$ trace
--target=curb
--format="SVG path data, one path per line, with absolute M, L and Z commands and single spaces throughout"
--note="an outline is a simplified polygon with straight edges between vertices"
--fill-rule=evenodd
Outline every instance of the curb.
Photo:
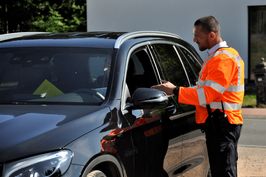
M 251 117 L 262 118 L 266 118 L 266 109 L 264 108 L 242 108 L 242 113 L 244 117 Z

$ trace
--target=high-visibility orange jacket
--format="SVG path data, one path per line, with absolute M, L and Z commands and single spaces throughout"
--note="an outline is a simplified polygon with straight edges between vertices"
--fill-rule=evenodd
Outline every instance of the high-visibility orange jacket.
M 231 124 L 243 124 L 243 119 L 242 115 L 241 110 L 244 94 L 244 63 L 242 59 L 236 50 L 232 48 L 227 47 L 225 48 L 219 48 L 208 60 L 204 62 L 203 66 L 199 75 L 199 79 L 197 85 L 194 87 L 179 87 L 179 93 L 178 102 L 181 103 L 195 105 L 196 107 L 196 122 L 200 124 L 205 122 L 208 116 L 208 112 L 205 104 L 209 104 L 212 110 L 219 109 L 222 111 L 223 106 L 228 119 Z

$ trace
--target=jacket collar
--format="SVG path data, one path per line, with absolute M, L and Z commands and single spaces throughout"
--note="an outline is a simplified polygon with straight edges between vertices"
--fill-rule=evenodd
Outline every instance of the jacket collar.
M 215 45 L 210 49 L 209 49 L 207 53 L 208 53 L 209 56 L 215 55 L 214 54 L 219 48 L 228 47 L 227 43 L 225 42 L 227 41 L 223 41 Z

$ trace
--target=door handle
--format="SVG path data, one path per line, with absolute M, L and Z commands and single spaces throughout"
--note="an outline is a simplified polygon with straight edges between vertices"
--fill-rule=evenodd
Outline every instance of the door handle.
M 176 106 L 173 104 L 172 104 L 167 107 L 166 108 L 166 112 L 170 115 L 174 115 L 175 114 L 177 110 L 176 111 Z

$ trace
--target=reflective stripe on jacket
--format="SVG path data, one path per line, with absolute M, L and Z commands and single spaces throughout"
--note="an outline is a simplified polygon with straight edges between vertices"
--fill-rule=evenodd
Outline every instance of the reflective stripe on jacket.
M 178 102 L 181 103 L 195 105 L 196 107 L 196 123 L 205 123 L 208 113 L 206 108 L 206 104 L 210 104 L 212 110 L 218 109 L 222 110 L 221 100 L 223 102 L 223 106 L 228 119 L 231 124 L 243 124 L 243 118 L 241 112 L 241 108 L 243 100 L 244 94 L 244 63 L 242 59 L 236 50 L 228 47 L 229 48 L 222 48 L 218 49 L 210 59 L 205 62 L 203 66 L 199 76 L 199 80 L 196 87 L 180 87 L 179 92 L 179 97 Z

